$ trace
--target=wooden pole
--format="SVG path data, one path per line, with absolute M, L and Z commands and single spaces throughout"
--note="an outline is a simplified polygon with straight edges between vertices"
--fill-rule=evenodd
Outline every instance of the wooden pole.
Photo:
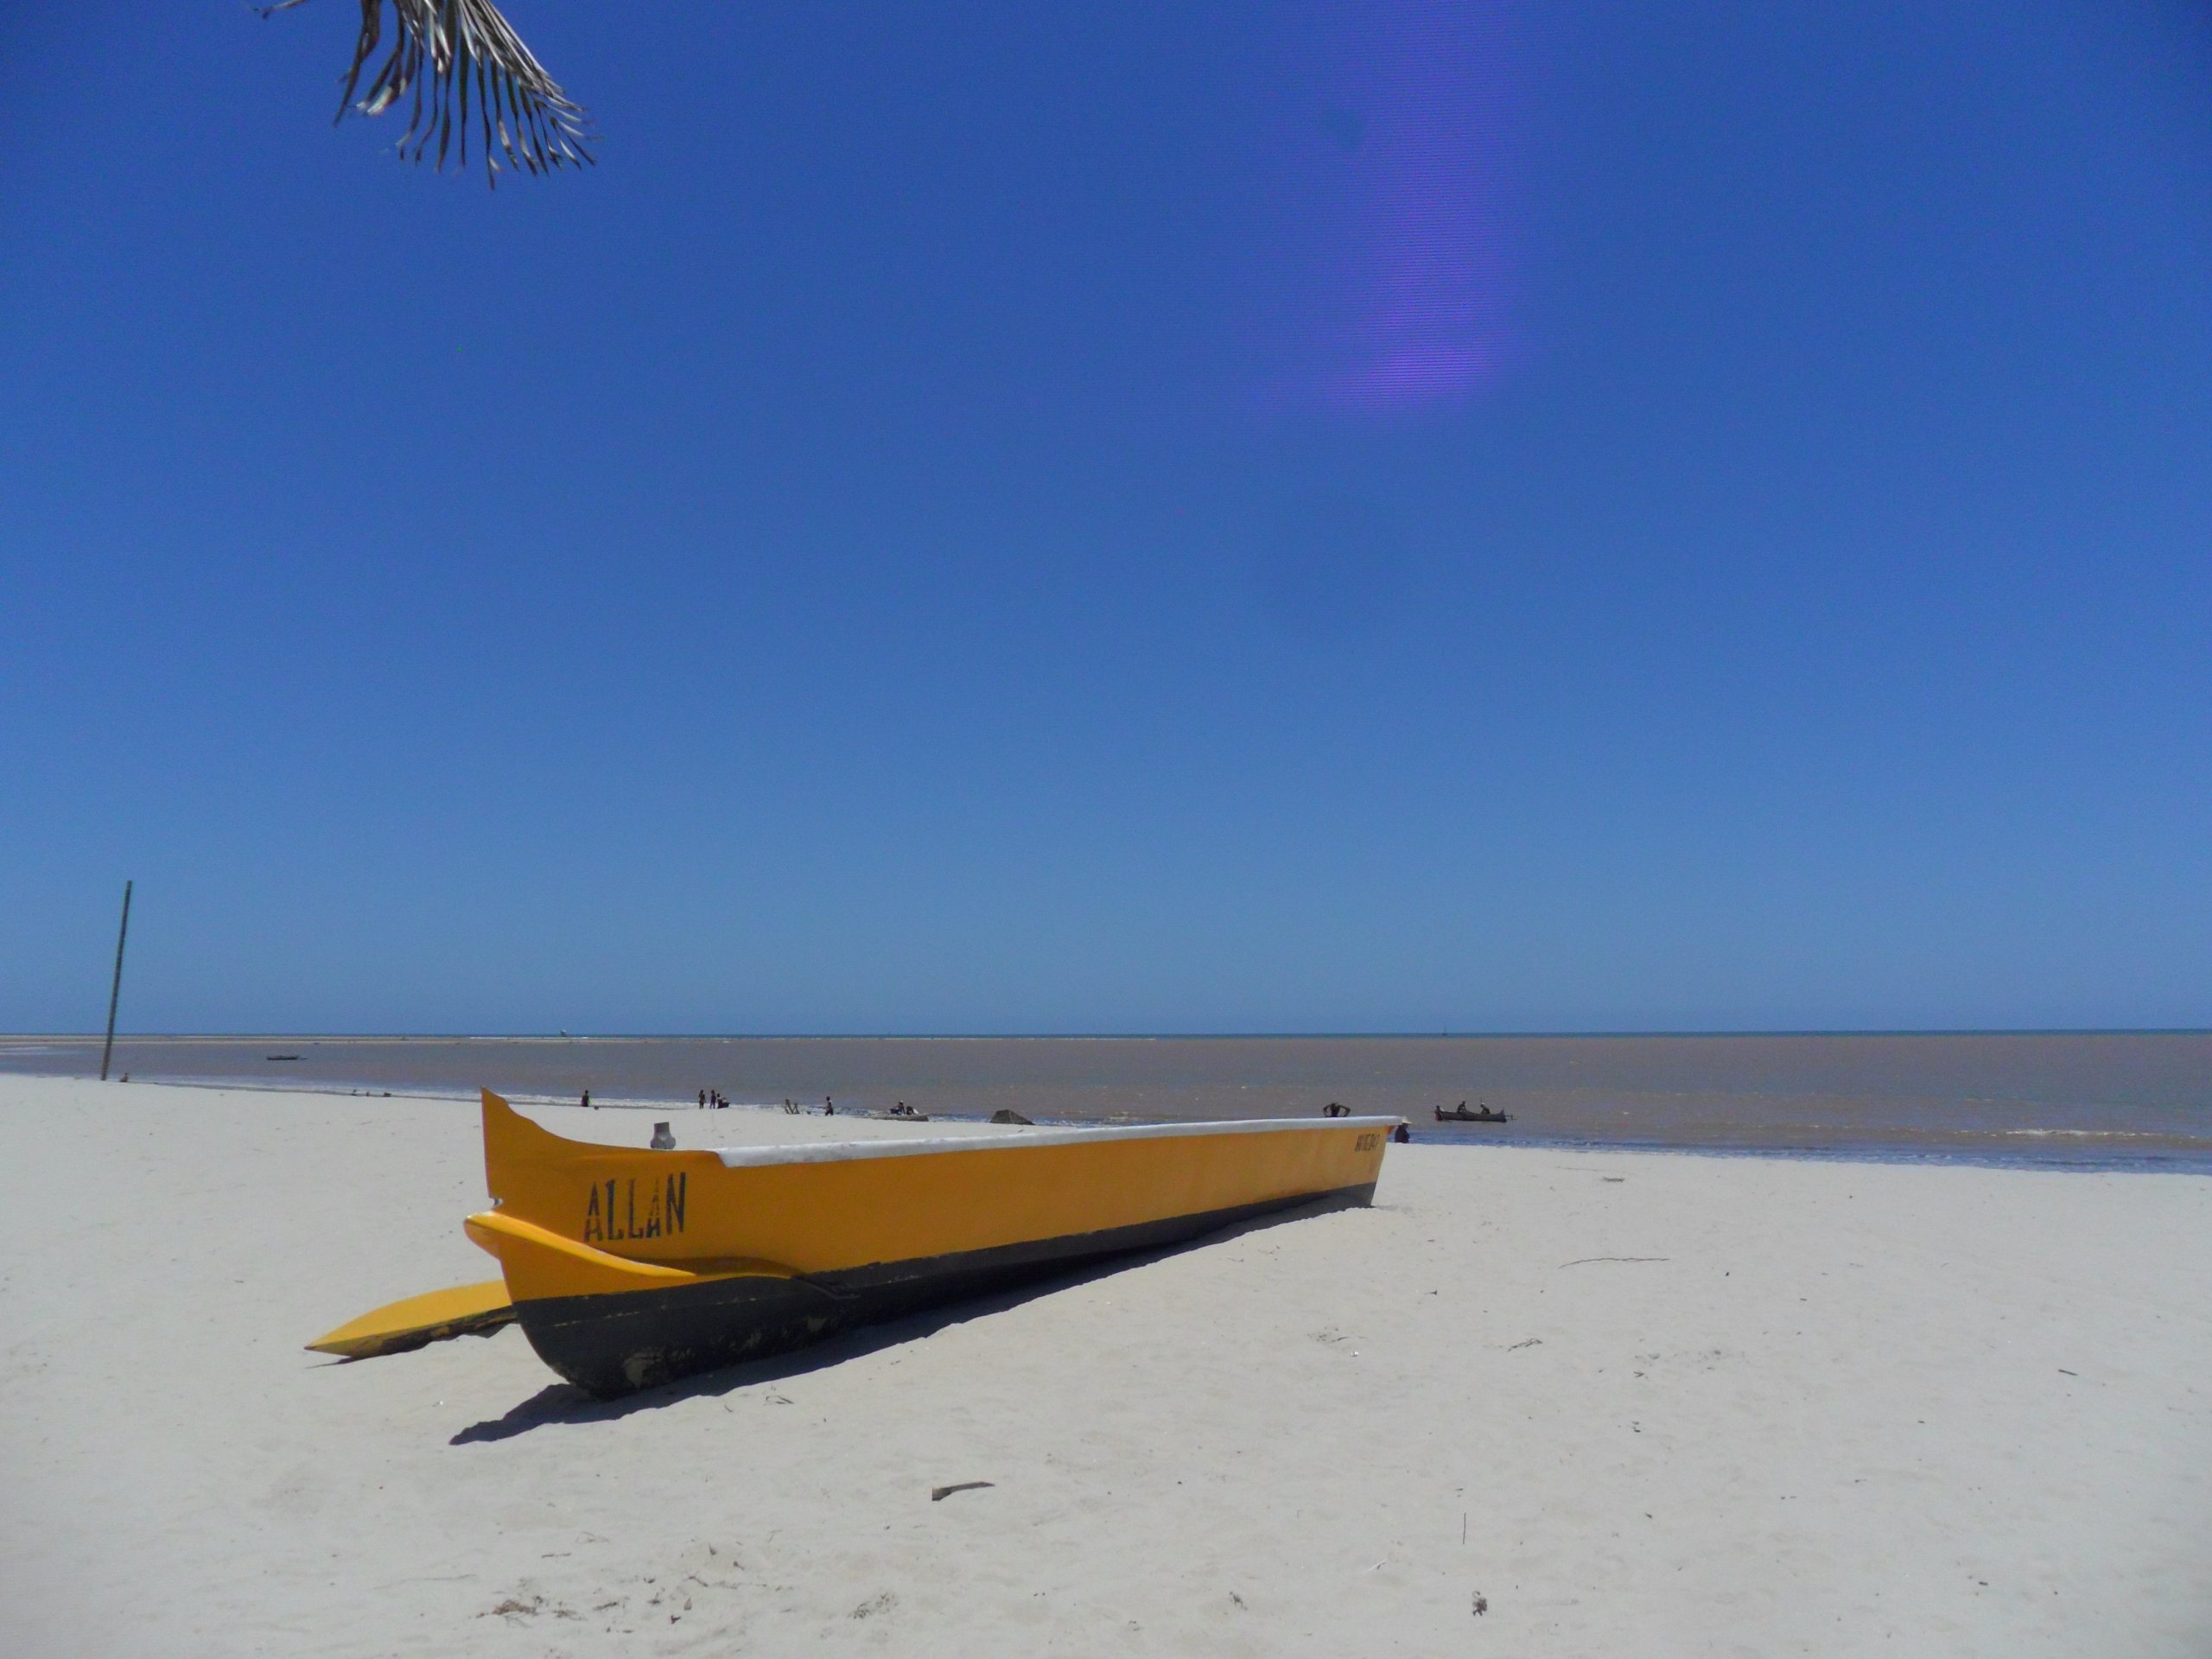
M 107 1079 L 113 1044 L 133 883 L 127 880 L 123 906 L 100 1076 L 102 1082 Z

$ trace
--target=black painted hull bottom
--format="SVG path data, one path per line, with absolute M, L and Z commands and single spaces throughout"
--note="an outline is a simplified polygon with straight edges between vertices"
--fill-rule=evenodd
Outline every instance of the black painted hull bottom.
M 562 1376 L 601 1398 L 613 1397 L 697 1373 L 798 1349 L 849 1329 L 880 1323 L 944 1304 L 1015 1287 L 1128 1253 L 1173 1246 L 1250 1219 L 1288 1210 L 1319 1211 L 1369 1205 L 1375 1188 L 1372 1184 L 1096 1232 L 974 1252 L 878 1265 L 799 1279 L 745 1276 L 670 1289 L 522 1301 L 514 1307 L 518 1321 L 539 1357 Z

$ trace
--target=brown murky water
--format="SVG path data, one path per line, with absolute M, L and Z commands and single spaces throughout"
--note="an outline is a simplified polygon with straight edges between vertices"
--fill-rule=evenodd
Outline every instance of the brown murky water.
M 2212 1033 L 1663 1036 L 1200 1038 L 118 1038 L 114 1069 L 140 1079 L 468 1096 L 480 1084 L 522 1099 L 576 1099 L 587 1087 L 606 1104 L 690 1103 L 705 1087 L 741 1103 L 836 1100 L 841 1109 L 882 1109 L 899 1101 L 931 1114 L 977 1117 L 1009 1106 L 1034 1118 L 1109 1121 L 1314 1115 L 1329 1101 L 1412 1118 L 1419 1139 L 1990 1159 L 2031 1164 L 2212 1169 Z M 99 1070 L 97 1039 L 0 1037 L 0 1071 L 90 1077 Z M 1508 1112 L 1506 1125 L 1439 1126 L 1432 1110 L 1467 1099 Z

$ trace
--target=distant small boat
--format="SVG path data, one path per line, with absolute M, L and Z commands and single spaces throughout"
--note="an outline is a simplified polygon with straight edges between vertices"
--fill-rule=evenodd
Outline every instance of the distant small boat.
M 270 1054 L 264 1057 L 268 1062 L 297 1062 L 302 1058 L 297 1054 Z
M 1434 1108 L 1435 1120 L 1440 1122 L 1467 1122 L 1504 1123 L 1511 1122 L 1510 1116 L 1483 1105 L 1471 1111 L 1468 1109 L 1466 1102 L 1463 1100 L 1457 1108 L 1447 1109 L 1440 1106 Z
M 542 1358 L 563 1376 L 600 1396 L 617 1395 L 693 1373 L 801 1347 L 841 1331 L 1045 1276 L 1114 1255 L 1183 1243 L 1236 1223 L 1295 1207 L 1369 1205 L 1388 1142 L 1404 1120 L 1383 1116 L 1036 1129 L 1022 1135 L 820 1142 L 719 1151 L 652 1151 L 571 1141 L 537 1125 L 487 1090 L 482 1097 L 486 1177 L 494 1206 L 466 1219 L 467 1236 L 500 1261 L 504 1281 L 439 1292 L 377 1309 L 308 1345 L 352 1358 L 390 1353 L 516 1321 Z

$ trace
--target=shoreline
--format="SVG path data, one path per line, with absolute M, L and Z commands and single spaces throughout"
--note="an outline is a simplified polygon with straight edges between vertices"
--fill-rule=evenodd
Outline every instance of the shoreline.
M 696 1074 L 734 1097 L 821 1099 L 820 1084 L 861 1114 L 902 1099 L 942 1122 L 978 1122 L 1008 1106 L 1042 1122 L 1224 1122 L 1243 1117 L 1304 1117 L 1328 1096 L 1407 1120 L 1421 1144 L 1552 1148 L 2107 1173 L 2212 1173 L 2212 1039 L 2164 1045 L 2180 1079 L 2137 1079 L 2137 1090 L 2164 1089 L 2136 1102 L 1929 1091 L 1944 1078 L 1891 1074 L 1874 1078 L 1888 1093 L 1833 1093 L 1847 1079 L 1821 1074 L 1825 1090 L 1776 1090 L 1771 1074 L 1724 1090 L 1714 1077 L 1645 1077 L 1626 1065 L 1613 1089 L 1510 1082 L 1500 1087 L 1422 1071 L 1442 1039 L 1418 1039 L 1411 1064 L 1364 1076 L 1355 1066 L 1391 1052 L 1391 1039 L 1360 1039 L 1348 1058 L 1338 1039 L 1284 1039 L 1300 1063 L 1258 1084 L 1229 1083 L 1211 1039 L 1146 1039 L 1144 1064 L 1096 1066 L 1070 1051 L 1120 1039 L 931 1039 L 968 1045 L 960 1067 L 935 1066 L 906 1039 L 609 1039 L 606 1038 L 287 1038 L 119 1039 L 116 1070 L 143 1086 L 474 1102 L 478 1078 L 518 1102 L 558 1104 L 587 1087 L 607 1110 L 695 1110 L 695 1090 L 679 1078 Z M 98 1043 L 0 1037 L 0 1078 L 88 1075 Z M 1514 1116 L 1500 1127 L 1432 1122 L 1426 1102 L 1481 1094 Z M 803 1083 L 787 1074 L 756 1094 L 727 1078 L 757 1070 L 765 1052 L 774 1065 L 819 1069 Z M 1552 1073 L 1580 1068 L 1579 1039 L 1557 1039 Z M 278 1063 L 263 1052 L 279 1043 L 300 1052 Z M 1679 1066 L 1679 1055 L 1656 1054 L 1655 1071 Z M 2068 1086 L 2089 1094 L 2101 1072 Z M 1775 1042 L 1745 1034 L 1770 1054 Z
M 2212 1149 L 2177 1153 L 2152 1151 L 2129 1155 L 2068 1157 L 1967 1147 L 1793 1143 L 1747 1144 L 1591 1140 L 1526 1135 L 1512 1140 L 1488 1139 L 1478 1133 L 1438 1134 L 1409 1119 L 1413 1142 L 1438 1149 L 1477 1152 L 1515 1150 L 1779 1160 L 1895 1166 L 1944 1166 L 2086 1175 L 2212 1175 Z M 143 1078 L 128 1086 L 344 1099 L 432 1102 L 474 1109 L 477 1096 L 419 1088 L 384 1090 L 279 1084 L 254 1079 Z M 592 1111 L 702 1116 L 690 1100 L 595 1097 Z M 532 1109 L 580 1109 L 572 1101 L 524 1093 L 508 1096 L 513 1104 Z M 988 1127 L 991 1120 L 982 1114 L 938 1111 L 925 1120 L 939 1123 Z M 1103 1126 L 1155 1119 L 1052 1117 L 1036 1121 L 1071 1126 Z M 776 1103 L 732 1102 L 727 1110 L 784 1116 Z M 885 1121 L 858 1109 L 823 1122 L 858 1123 Z M 2011 1132 L 2027 1138 L 2069 1132 L 2024 1130 Z M 92 1078 L 66 1078 L 69 1081 L 98 1084 Z M 1162 1119 L 1166 1122 L 1205 1122 L 1198 1119 Z

